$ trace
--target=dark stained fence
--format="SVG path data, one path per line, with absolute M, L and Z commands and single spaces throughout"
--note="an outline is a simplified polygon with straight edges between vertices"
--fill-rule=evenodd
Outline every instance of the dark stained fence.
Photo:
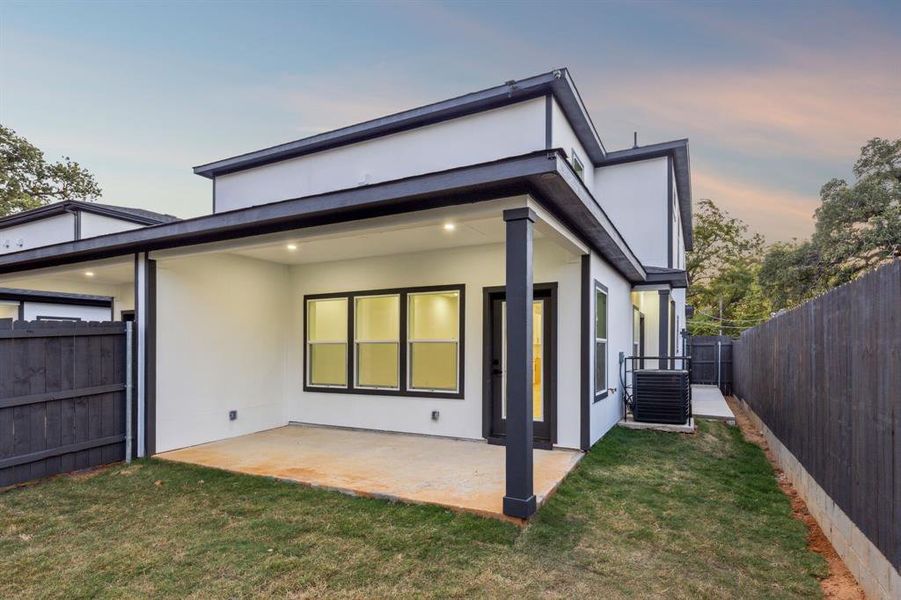
M 897 261 L 743 333 L 735 345 L 736 394 L 745 400 L 833 500 L 898 569 L 901 564 L 901 442 L 898 438 L 901 415 L 901 261 Z
M 727 336 L 691 336 L 688 343 L 689 353 L 692 359 L 691 384 L 718 385 L 724 394 L 729 395 L 733 392 L 733 340 Z
M 124 323 L 31 322 L 0 320 L 0 487 L 50 475 L 118 461 L 124 459 L 126 378 L 126 337 Z

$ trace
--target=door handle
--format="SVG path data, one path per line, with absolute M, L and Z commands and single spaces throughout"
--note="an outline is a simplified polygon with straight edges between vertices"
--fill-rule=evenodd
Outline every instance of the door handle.
M 491 369 L 492 375 L 502 375 L 503 373 L 504 372 L 500 369 Z

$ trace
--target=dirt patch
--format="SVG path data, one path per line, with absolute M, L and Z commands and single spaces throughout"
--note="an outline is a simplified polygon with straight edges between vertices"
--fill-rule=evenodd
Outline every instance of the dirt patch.
M 739 402 L 733 397 L 727 397 L 726 400 L 736 417 L 736 421 L 742 432 L 745 439 L 762 448 L 774 469 L 779 486 L 790 499 L 793 515 L 805 524 L 808 530 L 807 546 L 812 551 L 823 556 L 828 563 L 829 575 L 821 581 L 821 587 L 825 598 L 832 600 L 865 600 L 865 595 L 841 558 L 837 553 L 817 522 L 808 510 L 806 505 L 779 466 L 770 450 L 763 434 L 755 426 Z

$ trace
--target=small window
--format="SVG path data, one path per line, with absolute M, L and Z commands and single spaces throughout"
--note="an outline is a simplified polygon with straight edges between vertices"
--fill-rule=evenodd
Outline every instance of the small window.
M 408 334 L 409 390 L 454 392 L 459 389 L 458 375 L 460 316 L 460 293 L 456 291 L 440 291 L 408 294 Z
M 599 400 L 607 396 L 608 383 L 607 372 L 608 336 L 607 289 L 599 283 L 595 281 L 595 390 L 595 401 Z
M 322 299 L 309 300 L 307 306 L 307 325 L 308 363 L 307 368 L 308 380 L 312 386 L 333 387 L 347 387 L 347 298 Z
M 400 295 L 392 295 L 360 297 L 355 298 L 355 317 L 354 321 L 355 335 L 355 365 L 356 369 L 355 386 L 361 388 L 390 389 L 399 389 Z
M 574 171 L 579 178 L 584 181 L 584 168 L 583 164 L 576 153 L 574 149 L 572 151 L 572 166 Z

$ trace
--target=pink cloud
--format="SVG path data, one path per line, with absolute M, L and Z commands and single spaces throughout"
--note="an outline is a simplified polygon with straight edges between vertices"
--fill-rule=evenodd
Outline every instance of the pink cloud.
M 761 233 L 770 241 L 787 241 L 794 237 L 808 236 L 813 230 L 813 213 L 819 204 L 819 199 L 815 196 L 803 195 L 737 178 L 720 175 L 695 167 L 692 175 L 693 195 L 696 200 L 704 198 L 712 199 L 717 205 L 748 224 L 751 231 Z
M 638 115 L 632 120 L 644 121 L 659 129 L 671 129 L 693 137 L 700 135 L 723 146 L 754 155 L 788 154 L 795 157 L 829 159 L 854 157 L 862 143 L 874 136 L 889 137 L 901 134 L 901 79 L 865 65 L 828 64 L 802 68 L 789 66 L 695 70 L 680 72 L 646 73 L 640 77 L 621 80 L 615 88 L 600 89 L 585 96 L 597 98 L 604 106 L 602 113 L 629 111 Z

